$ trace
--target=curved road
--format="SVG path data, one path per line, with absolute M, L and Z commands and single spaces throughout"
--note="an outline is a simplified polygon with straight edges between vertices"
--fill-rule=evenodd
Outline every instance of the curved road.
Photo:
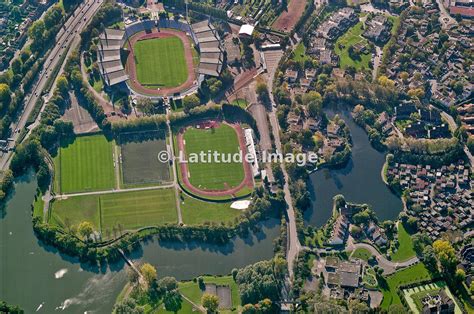
M 350 236 L 347 245 L 346 249 L 352 251 L 358 248 L 365 249 L 371 252 L 372 255 L 375 256 L 379 266 L 384 269 L 384 274 L 387 275 L 391 274 L 397 271 L 398 269 L 408 267 L 418 262 L 419 262 L 419 257 L 415 256 L 405 261 L 401 262 L 394 262 L 389 260 L 383 255 L 373 246 L 367 243 L 354 243 Z

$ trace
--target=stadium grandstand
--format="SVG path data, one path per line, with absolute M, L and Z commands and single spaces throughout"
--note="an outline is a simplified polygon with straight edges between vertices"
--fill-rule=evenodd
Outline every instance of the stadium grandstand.
M 191 25 L 193 31 L 197 39 L 200 52 L 200 56 L 199 73 L 204 75 L 215 76 L 219 76 L 223 67 L 223 51 L 220 38 L 216 30 L 213 25 L 209 23 L 210 22 L 206 20 Z
M 112 86 L 128 80 L 128 76 L 125 71 L 121 61 L 120 52 L 125 31 L 113 29 L 106 29 L 103 33 L 99 35 L 98 63 L 100 72 L 107 86 Z

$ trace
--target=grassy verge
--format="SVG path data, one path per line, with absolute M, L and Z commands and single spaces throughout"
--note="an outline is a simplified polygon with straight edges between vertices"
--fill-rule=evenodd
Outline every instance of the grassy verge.
M 403 224 L 399 222 L 398 225 L 398 238 L 399 246 L 396 252 L 391 255 L 392 262 L 393 261 L 397 261 L 395 262 L 403 261 L 407 260 L 412 257 L 416 254 L 413 247 L 413 242 L 411 236 L 407 231 L 403 225 Z
M 381 304 L 381 309 L 388 310 L 389 306 L 393 304 L 401 304 L 401 301 L 397 293 L 397 288 L 402 285 L 419 282 L 421 281 L 430 279 L 431 277 L 428 271 L 422 262 L 414 265 L 399 271 L 393 274 L 386 278 L 386 282 L 382 284 L 379 283 L 383 294 L 383 300 Z
M 357 248 L 352 254 L 352 258 L 356 258 L 361 259 L 367 261 L 372 255 L 372 253 L 368 250 L 364 248 Z
M 195 199 L 184 194 L 181 195 L 181 210 L 183 217 L 184 224 L 202 224 L 208 222 L 224 223 L 233 222 L 235 218 L 239 217 L 243 211 L 230 208 L 231 202 L 225 203 L 206 202 Z

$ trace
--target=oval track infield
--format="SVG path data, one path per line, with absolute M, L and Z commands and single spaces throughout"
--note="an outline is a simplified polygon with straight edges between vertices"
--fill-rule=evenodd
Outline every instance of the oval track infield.
M 199 196 L 211 197 L 230 196 L 235 197 L 235 194 L 246 187 L 253 188 L 253 183 L 252 172 L 248 163 L 190 163 L 182 162 L 179 164 L 182 182 L 188 191 Z M 205 121 L 205 123 L 200 123 L 198 128 L 191 126 L 180 130 L 176 136 L 177 144 L 179 152 L 188 159 L 191 153 L 199 154 L 200 150 L 206 152 L 209 150 L 221 153 L 237 153 L 240 149 L 245 155 L 247 152 L 243 131 L 240 125 Z
M 130 88 L 137 92 L 145 95 L 158 96 L 171 95 L 185 90 L 193 86 L 195 79 L 195 75 L 191 42 L 185 33 L 174 29 L 159 29 L 154 28 L 148 33 L 144 31 L 136 34 L 127 41 L 127 45 L 130 52 L 127 58 L 125 69 L 130 78 L 128 82 Z M 176 43 L 174 39 L 179 39 L 182 43 Z M 162 44 L 158 41 L 164 39 Z

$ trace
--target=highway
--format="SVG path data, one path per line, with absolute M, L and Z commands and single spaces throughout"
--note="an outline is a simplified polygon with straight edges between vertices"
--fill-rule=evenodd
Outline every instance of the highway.
M 10 149 L 16 145 L 20 135 L 21 130 L 25 127 L 28 118 L 33 110 L 36 103 L 41 96 L 42 98 L 42 92 L 46 85 L 48 80 L 54 73 L 55 66 L 60 66 L 61 57 L 65 54 L 67 54 L 69 49 L 74 49 L 74 47 L 70 47 L 70 43 L 74 40 L 74 37 L 79 35 L 100 7 L 104 0 L 87 0 L 81 4 L 67 20 L 59 32 L 56 37 L 56 43 L 52 50 L 45 56 L 45 60 L 42 68 L 39 73 L 37 78 L 30 91 L 25 97 L 25 104 L 18 120 L 12 123 L 10 127 L 13 132 L 10 139 L 8 152 L 4 152 L 0 157 L 0 170 L 6 170 L 9 166 L 13 153 Z M 37 120 L 41 117 L 38 115 Z

